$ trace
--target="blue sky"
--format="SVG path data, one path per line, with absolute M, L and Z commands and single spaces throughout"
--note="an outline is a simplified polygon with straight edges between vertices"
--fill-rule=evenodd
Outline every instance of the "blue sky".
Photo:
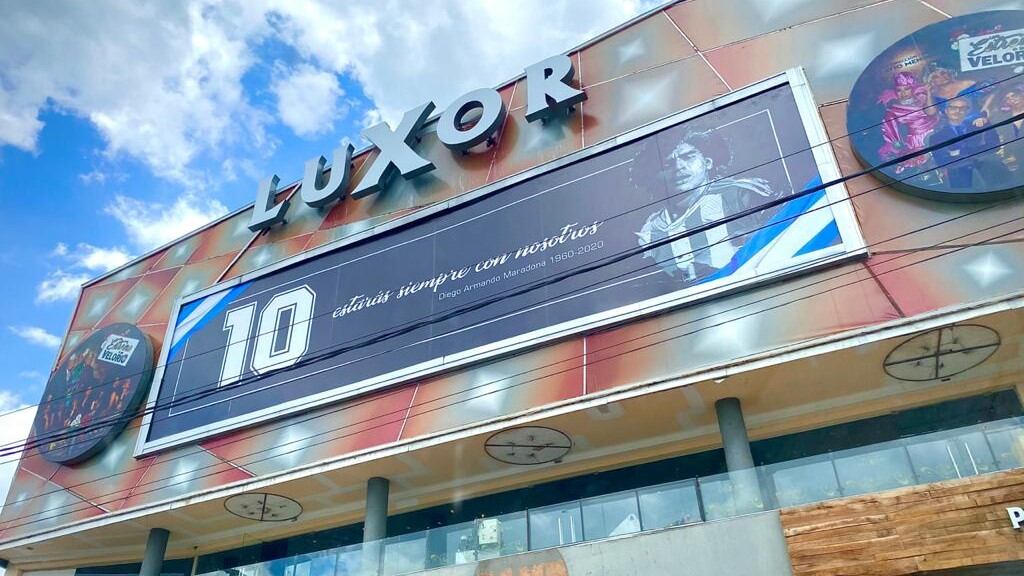
M 62 2 L 37 3 L 0 0 L 6 31 L 0 39 L 0 198 L 3 202 L 0 248 L 3 294 L 0 305 L 0 413 L 38 402 L 82 282 L 253 200 L 257 180 L 276 172 L 284 183 L 299 179 L 304 162 L 320 153 L 328 157 L 346 139 L 360 144 L 359 132 L 370 122 L 397 120 L 405 110 L 432 98 L 440 108 L 465 91 L 502 82 L 537 60 L 565 50 L 651 6 L 637 0 L 490 2 L 463 0 L 350 2 L 282 1 L 215 2 L 200 0 L 176 3 Z

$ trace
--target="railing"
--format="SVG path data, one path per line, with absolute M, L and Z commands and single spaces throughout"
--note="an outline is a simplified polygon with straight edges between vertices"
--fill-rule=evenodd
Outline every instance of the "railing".
M 1024 466 L 1024 418 L 1013 418 L 758 467 L 750 470 L 684 480 L 594 497 L 391 537 L 377 543 L 355 545 L 209 573 L 209 576 L 332 576 L 380 574 L 390 576 L 582 542 L 736 516 L 759 511 L 932 482 L 966 477 Z

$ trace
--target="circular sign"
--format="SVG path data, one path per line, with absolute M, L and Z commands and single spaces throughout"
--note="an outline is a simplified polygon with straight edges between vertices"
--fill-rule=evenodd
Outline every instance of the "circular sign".
M 265 522 L 283 522 L 297 519 L 303 511 L 301 504 L 294 500 L 284 496 L 268 493 L 246 493 L 233 496 L 227 499 L 224 504 L 226 510 L 237 516 L 256 521 Z
M 35 441 L 42 456 L 51 462 L 69 464 L 86 460 L 103 449 L 123 430 L 141 403 L 152 377 L 153 353 L 148 337 L 132 324 L 119 323 L 105 327 L 91 334 L 60 364 L 49 380 L 34 421 Z
M 944 380 L 965 372 L 983 363 L 997 351 L 1001 343 L 1000 335 L 994 330 L 985 326 L 966 324 L 945 327 L 916 335 L 900 344 L 889 353 L 883 364 L 883 368 L 888 375 L 898 380 L 920 382 L 934 380 Z
M 858 79 L 850 95 L 846 122 L 854 151 L 865 167 L 882 166 L 875 173 L 883 180 L 904 191 L 933 199 L 962 202 L 985 201 L 1015 195 L 1024 185 L 1024 11 L 1006 10 L 975 13 L 929 25 L 898 41 L 874 59 Z
M 565 433 L 551 428 L 539 426 L 523 426 L 500 431 L 492 435 L 485 443 L 485 450 L 492 458 L 508 464 L 523 465 L 534 465 L 560 461 L 572 449 L 572 441 Z

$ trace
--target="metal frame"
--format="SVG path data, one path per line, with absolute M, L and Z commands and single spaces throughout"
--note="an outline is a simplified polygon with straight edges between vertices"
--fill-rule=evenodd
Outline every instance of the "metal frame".
M 150 442 L 148 437 L 168 358 L 171 342 L 181 307 L 191 302 L 378 235 L 396 228 L 409 225 L 497 192 L 523 181 L 585 159 L 786 84 L 791 87 L 801 120 L 821 178 L 825 183 L 842 177 L 802 69 L 792 69 L 762 81 L 655 121 L 614 138 L 468 193 L 391 221 L 379 227 L 349 236 L 178 299 L 173 308 L 156 370 L 135 452 L 138 457 L 271 420 L 339 401 L 413 379 L 432 375 L 589 330 L 652 314 L 690 302 L 707 299 L 800 272 L 783 270 L 739 280 L 727 278 L 707 284 L 706 291 L 680 298 L 680 291 L 649 300 L 566 322 L 398 370 L 336 389 L 293 400 L 276 406 L 203 426 Z M 807 258 L 794 263 L 824 265 L 867 253 L 865 244 L 857 225 L 845 186 L 838 184 L 828 188 L 825 193 L 844 241 L 835 254 L 824 258 Z

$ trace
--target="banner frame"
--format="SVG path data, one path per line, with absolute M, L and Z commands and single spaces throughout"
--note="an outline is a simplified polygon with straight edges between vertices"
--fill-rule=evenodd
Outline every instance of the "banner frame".
M 566 338 L 579 333 L 656 314 L 665 310 L 715 298 L 806 271 L 781 271 L 743 281 L 736 285 L 693 298 L 680 299 L 676 293 L 663 304 L 631 305 L 637 309 L 625 314 L 620 308 L 598 314 L 606 319 L 588 317 L 568 322 L 409 367 L 343 387 L 293 400 L 281 405 L 202 426 L 156 440 L 148 440 L 153 415 L 181 308 L 195 301 L 325 254 L 454 209 L 461 205 L 501 191 L 518 183 L 588 158 L 776 88 L 789 84 L 822 182 L 840 179 L 841 172 L 805 75 L 801 68 L 793 68 L 771 77 L 669 115 L 619 135 L 453 198 L 408 214 L 217 284 L 203 290 L 177 298 L 174 304 L 154 373 L 134 454 L 138 458 L 292 415 L 403 383 L 412 379 L 432 376 L 472 364 L 479 364 L 513 352 Z M 826 189 L 826 195 L 843 240 L 841 253 L 817 261 L 814 267 L 822 267 L 868 254 L 845 186 L 840 183 Z

